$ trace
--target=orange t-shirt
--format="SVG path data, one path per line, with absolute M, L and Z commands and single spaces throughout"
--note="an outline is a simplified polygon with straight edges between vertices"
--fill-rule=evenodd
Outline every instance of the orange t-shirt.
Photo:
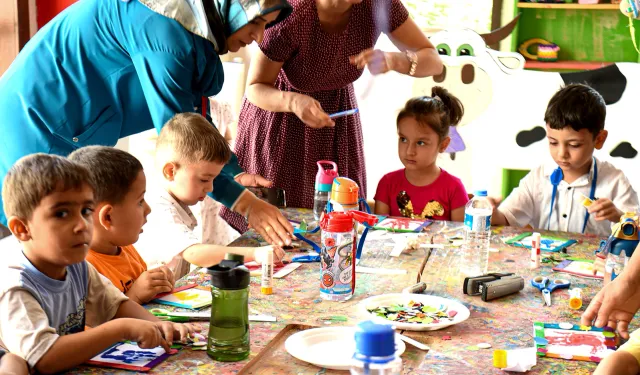
M 141 274 L 147 270 L 147 266 L 136 250 L 133 245 L 120 247 L 119 255 L 108 255 L 89 250 L 86 260 L 94 266 L 100 274 L 106 277 L 121 291 L 125 293 L 129 290 L 135 281 Z

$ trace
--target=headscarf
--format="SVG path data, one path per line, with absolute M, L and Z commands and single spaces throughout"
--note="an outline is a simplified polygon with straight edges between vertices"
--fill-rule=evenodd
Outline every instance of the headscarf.
M 188 30 L 212 42 L 218 54 L 228 53 L 227 38 L 258 17 L 280 10 L 280 13 L 275 21 L 267 25 L 267 28 L 285 19 L 294 10 L 286 0 L 138 0 L 152 10 L 167 17 L 174 19 Z

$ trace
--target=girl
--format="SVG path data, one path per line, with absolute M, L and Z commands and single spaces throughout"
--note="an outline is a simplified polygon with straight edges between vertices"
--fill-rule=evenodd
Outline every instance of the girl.
M 410 99 L 397 117 L 398 143 L 398 154 L 405 168 L 387 174 L 380 180 L 375 196 L 375 213 L 381 215 L 402 216 L 417 219 L 431 219 L 453 221 L 463 221 L 465 205 L 468 200 L 468 195 L 461 181 L 435 165 L 438 154 L 446 150 L 450 142 L 449 127 L 457 125 L 463 116 L 464 110 L 461 101 L 441 87 L 433 87 L 431 97 L 426 96 Z

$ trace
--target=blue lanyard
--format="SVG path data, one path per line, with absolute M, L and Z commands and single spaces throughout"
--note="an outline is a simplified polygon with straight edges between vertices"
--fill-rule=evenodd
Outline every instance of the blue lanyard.
M 562 168 L 558 167 L 551 175 L 550 180 L 553 186 L 552 196 L 549 215 L 548 221 L 547 230 L 550 230 L 550 223 L 554 208 L 557 192 L 557 188 L 563 178 Z M 595 200 L 595 192 L 597 181 L 597 177 L 598 173 L 597 168 L 597 164 L 595 158 L 593 160 L 594 170 L 589 197 L 591 200 Z M 587 209 L 585 208 L 586 212 L 582 232 L 583 233 L 585 232 L 588 221 L 590 215 Z

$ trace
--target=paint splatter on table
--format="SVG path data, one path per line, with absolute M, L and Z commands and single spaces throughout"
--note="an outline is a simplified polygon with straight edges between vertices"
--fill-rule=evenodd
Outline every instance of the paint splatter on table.
M 422 275 L 422 280 L 428 284 L 425 293 L 459 300 L 472 311 L 468 321 L 438 331 L 404 333 L 428 345 L 432 348 L 427 354 L 408 345 L 403 358 L 405 374 L 495 374 L 504 372 L 492 367 L 492 350 L 533 347 L 533 321 L 578 323 L 580 316 L 603 282 L 564 274 L 562 278 L 570 279 L 573 287 L 582 288 L 583 306 L 579 311 L 568 308 L 569 295 L 567 290 L 557 290 L 552 295 L 552 307 L 544 306 L 540 292 L 529 285 L 532 276 L 552 274 L 552 264 L 544 264 L 536 270 L 529 270 L 529 250 L 506 245 L 501 241 L 524 231 L 515 228 L 499 227 L 494 229 L 488 266 L 489 271 L 513 272 L 525 277 L 525 288 L 519 293 L 489 302 L 483 302 L 479 296 L 472 297 L 462 294 L 462 276 L 460 272 L 460 248 L 446 246 L 442 249 L 433 249 Z M 420 266 L 426 255 L 425 249 L 405 253 L 398 257 L 388 256 L 395 244 L 392 237 L 402 234 L 382 233 L 369 236 L 360 265 L 368 267 L 402 269 L 408 272 L 403 275 L 358 274 L 356 292 L 351 300 L 341 303 L 330 302 L 319 299 L 319 263 L 304 264 L 285 278 L 274 280 L 274 295 L 260 295 L 260 278 L 251 277 L 250 314 L 265 314 L 277 316 L 277 323 L 250 323 L 251 359 L 287 324 L 294 322 L 320 326 L 335 325 L 354 325 L 366 316 L 359 303 L 370 296 L 387 293 L 396 293 L 416 282 Z M 222 363 L 211 360 L 204 351 L 194 351 L 186 348 L 154 369 L 153 373 L 192 374 L 201 373 L 236 374 L 248 360 L 235 363 Z M 528 373 L 537 374 L 589 374 L 596 368 L 594 363 L 538 358 L 538 364 Z M 269 368 L 269 374 L 329 374 L 334 372 L 313 367 L 295 360 L 282 350 L 273 354 L 282 358 L 282 369 Z M 568 249 L 569 256 L 591 258 L 601 239 L 591 236 L 574 235 L 579 242 Z M 439 230 L 460 227 L 459 223 L 436 222 L 428 228 L 436 243 L 449 244 L 443 234 L 436 234 Z M 234 242 L 231 246 L 256 246 L 263 240 L 254 232 L 250 231 Z M 194 271 L 177 284 L 197 282 L 202 285 L 209 285 L 207 273 Z M 81 374 L 115 374 L 119 371 L 82 366 L 71 372 Z M 285 214 L 292 220 L 312 219 L 310 210 L 286 209 Z M 490 343 L 492 349 L 479 349 L 478 343 Z M 447 237 L 457 235 L 454 229 L 446 233 Z M 318 241 L 319 235 L 311 235 L 311 239 Z M 180 310 L 166 306 L 160 306 L 165 309 Z M 561 237 L 567 234 L 551 233 Z M 206 334 L 207 324 L 203 324 Z

